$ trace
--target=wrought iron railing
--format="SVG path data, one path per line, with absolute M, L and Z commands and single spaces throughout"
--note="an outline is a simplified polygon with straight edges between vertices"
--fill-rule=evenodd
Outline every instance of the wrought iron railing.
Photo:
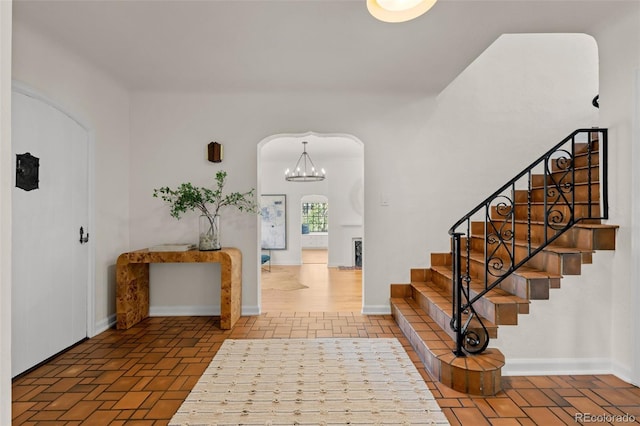
M 484 351 L 489 343 L 489 332 L 473 305 L 576 223 L 592 220 L 597 221 L 608 218 L 607 167 L 607 129 L 592 128 L 576 130 L 504 185 L 453 225 L 449 231 L 452 239 L 453 299 L 451 326 L 456 334 L 456 348 L 454 352 L 457 356 Z

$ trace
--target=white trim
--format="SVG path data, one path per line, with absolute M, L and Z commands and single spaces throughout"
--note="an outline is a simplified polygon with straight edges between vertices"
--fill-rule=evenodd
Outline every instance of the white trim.
M 12 341 L 11 328 L 12 317 L 11 304 L 11 269 L 12 259 L 11 214 L 12 210 L 11 193 L 12 158 L 11 153 L 11 101 L 12 93 L 11 89 L 12 57 L 12 0 L 0 1 L 0 149 L 0 278 L 0 424 L 7 425 L 11 424 L 12 417 L 11 348 Z
M 506 363 L 502 370 L 502 376 L 528 376 L 551 375 L 573 375 L 596 374 L 613 374 L 612 364 L 610 359 L 596 358 L 573 359 L 569 358 L 547 359 L 511 359 L 507 358 Z
M 611 370 L 612 374 L 624 381 L 637 385 L 637 383 L 633 383 L 634 381 L 632 371 L 632 369 L 615 361 L 612 361 L 612 366 Z
M 258 305 L 254 305 L 246 306 L 248 305 L 243 305 L 241 310 L 242 314 L 242 316 L 256 316 L 261 314 L 261 311 L 259 306 Z
M 115 327 L 117 321 L 117 317 L 116 314 L 113 314 L 108 316 L 108 317 L 96 322 L 94 329 L 94 336 L 99 334 L 113 327 Z
M 640 151 L 637 146 L 640 142 L 640 120 L 637 115 L 640 114 L 640 69 L 637 69 L 635 75 L 634 90 L 632 131 L 632 141 L 631 164 L 636 166 L 631 168 L 632 179 L 631 186 L 632 190 L 631 211 L 631 262 L 632 266 L 630 275 L 632 308 L 640 306 L 640 288 L 637 284 L 640 279 L 640 223 L 637 221 L 640 215 L 640 174 L 637 165 L 640 164 Z M 630 382 L 637 386 L 640 386 L 640 324 L 637 320 L 633 320 L 630 325 L 631 329 L 631 337 L 632 341 L 631 346 L 632 360 L 629 374 L 630 378 Z
M 93 232 L 94 238 L 89 240 L 88 251 L 87 302 L 87 320 L 86 324 L 87 328 L 86 332 L 88 337 L 96 336 L 95 303 L 95 197 L 95 131 L 83 121 L 73 114 L 68 111 L 64 106 L 57 102 L 38 92 L 29 86 L 13 79 L 12 84 L 12 90 L 29 97 L 36 99 L 49 105 L 68 117 L 75 122 L 86 131 L 88 147 L 87 153 L 88 159 L 88 200 L 88 222 L 87 227 L 90 235 Z
M 391 309 L 390 305 L 363 305 L 362 312 L 362 314 L 367 315 L 390 315 L 391 313 Z
M 175 316 L 220 316 L 220 306 L 210 305 L 205 305 L 193 306 L 186 305 L 182 306 L 156 306 L 150 307 L 149 317 Z

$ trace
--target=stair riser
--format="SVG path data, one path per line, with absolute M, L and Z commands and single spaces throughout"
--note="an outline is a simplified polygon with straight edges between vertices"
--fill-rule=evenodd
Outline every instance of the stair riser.
M 535 204 L 530 206 L 517 204 L 513 207 L 499 209 L 496 205 L 491 207 L 491 217 L 495 227 L 499 229 L 505 222 L 509 224 L 512 219 L 511 214 L 512 208 L 515 215 L 515 220 L 520 221 L 525 221 L 530 220 L 536 222 L 545 222 L 545 212 L 548 211 L 550 222 L 548 223 L 557 224 L 566 223 L 571 216 L 571 209 L 566 203 L 556 205 L 548 204 L 547 210 L 543 204 Z M 591 217 L 596 218 L 600 217 L 600 207 L 597 203 L 592 205 L 590 209 L 588 205 L 582 204 L 576 204 L 574 207 L 574 219 L 585 218 Z M 589 216 L 589 210 L 591 210 L 591 216 Z
M 576 185 L 573 189 L 573 195 L 565 192 L 563 195 L 569 199 L 573 196 L 576 202 L 582 202 L 587 203 L 590 195 L 591 199 L 591 203 L 597 203 L 600 199 L 600 194 L 599 183 L 590 185 Z M 545 193 L 547 193 L 547 203 L 551 204 L 562 201 L 559 191 L 554 187 L 549 187 L 545 192 L 545 188 L 531 189 L 531 203 L 537 203 L 544 202 L 545 198 Z M 528 200 L 528 190 L 516 190 L 515 195 L 515 203 L 527 204 Z
M 550 288 L 556 288 L 553 286 L 559 286 L 560 279 L 549 279 L 545 278 L 535 279 L 529 279 L 512 274 L 498 285 L 500 288 L 510 293 L 527 300 L 548 300 L 550 295 Z
M 572 182 L 577 184 L 580 183 L 594 183 L 599 181 L 599 172 L 598 167 L 594 167 L 590 168 L 586 168 L 570 170 L 565 170 L 556 172 L 546 175 L 547 185 L 557 185 L 561 186 Z M 543 187 L 545 182 L 545 174 L 537 174 L 532 176 L 531 182 L 533 187 Z
M 579 275 L 581 272 L 582 256 L 578 253 L 557 253 L 543 250 L 524 264 L 527 266 L 557 275 Z M 510 252 L 513 251 L 514 255 L 514 262 L 518 263 L 530 256 L 527 248 L 522 246 L 517 245 L 513 248 L 508 241 L 503 244 L 489 244 L 487 248 L 488 253 L 493 257 L 500 257 L 506 264 L 510 263 Z M 484 254 L 485 249 L 484 240 L 480 238 L 472 238 L 472 250 Z
M 478 314 L 497 325 L 516 325 L 519 308 L 518 304 L 509 302 L 502 304 L 495 304 L 490 300 L 486 298 L 481 298 L 473 305 Z M 452 280 L 434 270 L 432 281 L 441 288 L 446 289 L 450 292 L 452 291 Z M 470 293 L 471 297 L 475 297 L 478 293 L 472 289 Z
M 558 246 L 576 248 L 582 250 L 615 250 L 615 228 L 597 228 L 593 229 L 589 228 L 573 227 L 556 239 L 553 244 Z M 538 245 L 544 242 L 545 227 L 541 224 L 531 223 L 530 237 L 533 244 Z M 515 225 L 515 237 L 519 240 L 527 240 L 528 228 L 526 223 L 517 222 Z M 480 222 L 475 222 L 473 228 L 475 234 L 483 234 L 484 223 Z M 551 239 L 557 232 L 551 228 L 546 226 L 547 234 L 547 238 Z
M 558 246 L 583 250 L 615 250 L 615 228 L 586 228 L 575 226 L 559 236 L 553 243 Z M 558 231 L 538 223 L 531 223 L 529 232 L 527 223 L 519 222 L 515 222 L 514 234 L 516 239 L 525 241 L 530 237 L 533 244 L 537 246 L 545 241 L 545 228 L 548 240 L 555 236 Z M 473 222 L 471 228 L 473 235 L 484 235 L 484 222 Z
M 575 168 L 599 167 L 600 161 L 600 155 L 598 151 L 592 151 L 590 156 L 591 158 L 591 164 L 589 164 L 589 156 L 586 152 L 586 145 L 585 146 L 585 151 L 575 155 L 573 163 Z M 552 162 L 552 172 L 560 171 L 564 170 L 563 166 L 556 163 L 557 162 Z
M 590 149 L 588 144 L 586 142 L 580 142 L 575 144 L 575 155 L 582 155 L 588 153 L 589 151 L 593 153 L 599 151 L 600 146 L 599 137 L 599 133 L 593 133 L 592 136 L 590 145 L 591 145 Z
M 432 266 L 442 266 L 451 265 L 452 263 L 452 254 L 450 253 L 432 253 L 430 257 Z
M 549 296 L 549 288 L 554 288 L 555 280 L 559 281 L 559 279 L 553 278 L 540 278 L 530 279 L 519 275 L 517 272 L 509 275 L 499 284 L 499 287 L 508 292 L 519 297 L 530 300 L 546 300 Z M 481 280 L 484 280 L 485 273 L 484 264 L 480 262 L 472 260 L 470 264 L 470 273 L 472 277 L 476 277 Z M 496 271 L 495 275 L 488 274 L 489 285 L 495 282 L 501 277 Z M 527 313 L 526 310 L 527 305 L 520 306 L 520 313 Z M 463 262 L 463 268 L 466 268 L 466 262 Z
M 411 283 L 412 282 L 426 282 L 431 281 L 431 269 L 429 268 L 414 268 L 410 270 Z

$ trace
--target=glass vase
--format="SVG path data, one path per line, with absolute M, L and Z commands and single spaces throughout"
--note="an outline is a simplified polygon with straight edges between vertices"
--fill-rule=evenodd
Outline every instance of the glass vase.
M 201 215 L 199 219 L 199 250 L 204 251 L 221 250 L 220 235 L 220 228 L 219 223 L 220 219 L 219 215 L 210 216 L 206 215 Z

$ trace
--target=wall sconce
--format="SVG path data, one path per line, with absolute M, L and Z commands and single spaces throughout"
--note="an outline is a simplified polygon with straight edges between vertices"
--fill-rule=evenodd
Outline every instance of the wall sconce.
M 208 161 L 212 162 L 217 163 L 221 162 L 223 159 L 223 145 L 217 142 L 212 142 L 208 144 Z

